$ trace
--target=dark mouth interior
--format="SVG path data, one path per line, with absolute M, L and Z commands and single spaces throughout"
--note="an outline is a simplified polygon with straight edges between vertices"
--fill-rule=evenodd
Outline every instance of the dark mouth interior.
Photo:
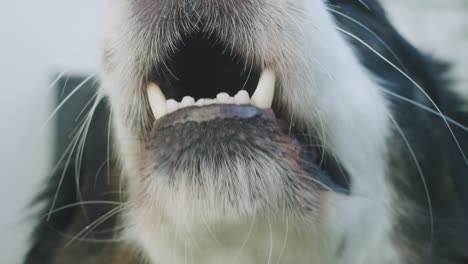
M 252 95 L 258 83 L 260 72 L 260 68 L 254 65 L 248 63 L 243 59 L 232 53 L 230 49 L 223 45 L 213 37 L 199 33 L 184 38 L 180 44 L 179 49 L 164 65 L 159 65 L 155 70 L 153 80 L 161 86 L 166 97 L 180 102 L 184 96 L 192 96 L 195 100 L 203 98 L 216 98 L 217 93 L 226 92 L 232 97 L 240 90 L 245 90 Z

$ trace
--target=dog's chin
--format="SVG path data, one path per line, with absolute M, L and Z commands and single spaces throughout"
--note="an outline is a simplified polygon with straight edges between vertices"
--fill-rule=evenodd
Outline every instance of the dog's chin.
M 168 263 L 182 263 L 177 251 L 184 250 L 191 252 L 194 263 L 256 263 L 270 256 L 279 260 L 283 255 L 295 263 L 303 263 L 317 254 L 309 249 L 315 237 L 321 235 L 321 227 L 328 214 L 328 205 L 333 197 L 331 193 L 346 193 L 346 189 L 336 184 L 330 170 L 322 164 L 324 159 L 319 144 L 313 144 L 310 138 L 302 135 L 272 109 L 265 109 L 252 105 L 222 104 L 186 107 L 173 112 L 155 121 L 152 130 L 141 151 L 140 173 L 135 174 L 141 179 L 131 181 L 129 210 L 125 212 L 128 236 L 142 245 L 153 259 L 164 259 Z
M 323 193 L 329 191 L 345 191 L 335 184 L 321 165 L 323 157 L 317 144 L 312 144 L 305 138 L 296 135 L 294 130 L 283 120 L 277 118 L 272 109 L 262 109 L 252 105 L 220 104 L 213 104 L 201 107 L 197 106 L 184 108 L 158 119 L 155 123 L 150 136 L 144 143 L 142 159 L 139 166 L 141 170 L 139 174 L 141 186 L 137 187 L 140 208 L 147 212 L 152 211 L 157 219 L 164 219 L 172 223 L 182 222 L 191 224 L 204 223 L 215 223 L 247 219 L 259 215 L 310 217 L 317 214 L 320 207 Z

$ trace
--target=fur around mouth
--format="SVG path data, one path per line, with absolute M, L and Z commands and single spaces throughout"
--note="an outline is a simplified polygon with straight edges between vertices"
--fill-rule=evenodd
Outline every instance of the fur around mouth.
M 349 182 L 347 176 L 336 162 L 321 148 L 319 143 L 312 141 L 312 137 L 296 129 L 282 114 L 274 103 L 278 84 L 276 80 L 277 76 L 274 71 L 267 67 L 263 68 L 241 61 L 242 56 L 237 56 L 210 36 L 196 35 L 185 39 L 178 50 L 165 66 L 156 67 L 155 75 L 150 77 L 150 81 L 147 86 L 147 92 L 149 103 L 156 121 L 154 130 L 158 132 L 162 130 L 173 130 L 165 137 L 180 137 L 173 142 L 196 149 L 199 143 L 191 139 L 201 137 L 189 135 L 184 131 L 188 126 L 183 123 L 190 123 L 191 133 L 213 135 L 220 141 L 229 140 L 238 136 L 224 136 L 233 133 L 245 135 L 245 142 L 236 144 L 250 144 L 249 140 L 256 140 L 262 136 L 266 139 L 270 138 L 273 133 L 281 134 L 288 149 L 293 150 L 287 156 L 299 162 L 299 166 L 318 183 L 318 187 L 346 194 L 349 189 Z M 259 126 L 268 126 L 268 129 L 260 128 L 253 132 L 251 124 L 257 122 Z M 279 142 L 271 142 L 265 139 L 262 143 L 274 145 Z M 280 148 L 279 152 L 288 151 Z

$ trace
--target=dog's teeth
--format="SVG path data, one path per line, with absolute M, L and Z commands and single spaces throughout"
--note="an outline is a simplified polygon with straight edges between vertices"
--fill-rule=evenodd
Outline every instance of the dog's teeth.
M 210 99 L 204 98 L 200 99 L 197 101 L 197 103 L 199 106 L 204 106 L 209 104 L 210 103 L 209 100 Z
M 246 104 L 250 104 L 250 98 L 248 92 L 244 90 L 240 90 L 234 97 L 236 105 L 237 104 L 242 104 L 240 105 Z
M 217 100 L 215 99 L 204 99 L 205 101 L 204 100 L 204 105 L 209 105 L 218 103 L 217 102 Z
M 196 103 L 194 104 L 197 106 L 204 106 L 205 104 L 205 99 L 198 99 Z
M 266 109 L 271 107 L 275 90 L 275 73 L 269 69 L 265 69 L 262 73 L 256 90 L 250 99 L 248 92 L 244 90 L 239 91 L 234 97 L 228 96 L 230 95 L 224 92 L 218 94 L 215 99 L 202 98 L 196 101 L 193 97 L 185 96 L 180 103 L 172 99 L 166 100 L 166 99 L 159 86 L 154 83 L 149 83 L 147 87 L 147 92 L 150 105 L 153 113 L 157 120 L 167 114 L 174 112 L 182 108 L 193 106 L 204 106 L 214 104 L 237 104 L 239 105 L 252 104 L 260 108 Z
M 272 103 L 275 90 L 275 84 L 276 78 L 274 72 L 270 69 L 265 69 L 262 73 L 257 87 L 254 93 L 251 98 L 252 104 L 260 108 L 266 109 L 267 108 L 271 108 Z
M 172 99 L 168 99 L 166 103 L 167 107 L 167 112 L 168 114 L 178 110 L 179 108 L 179 103 L 176 101 Z
M 220 104 L 227 104 L 229 100 L 230 96 L 226 93 L 222 92 L 224 93 L 220 93 L 215 97 L 217 98 L 217 102 Z
M 226 104 L 235 104 L 235 98 L 233 97 L 228 97 L 226 101 Z
M 152 111 L 155 118 L 156 119 L 158 119 L 162 117 L 167 114 L 166 99 L 159 86 L 154 83 L 149 83 L 147 86 L 147 94 L 150 106 Z
M 193 98 L 189 96 L 185 96 L 182 100 L 181 105 L 181 107 L 186 107 L 191 106 L 195 104 L 195 102 L 194 98 Z

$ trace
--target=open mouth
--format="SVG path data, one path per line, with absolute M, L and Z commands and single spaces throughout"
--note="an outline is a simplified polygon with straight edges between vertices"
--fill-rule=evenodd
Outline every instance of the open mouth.
M 182 108 L 192 106 L 204 106 L 212 104 L 235 104 L 242 105 L 251 104 L 264 109 L 271 108 L 275 85 L 275 75 L 270 69 L 262 69 L 257 65 L 245 63 L 242 59 L 213 38 L 202 34 L 196 34 L 182 40 L 181 44 L 177 52 L 168 60 L 154 70 L 152 81 L 159 85 L 161 93 L 153 89 L 149 89 L 149 94 L 152 98 L 157 99 L 158 105 L 152 104 L 152 108 L 156 119 Z M 163 108 L 161 92 L 166 100 L 166 108 Z
M 226 92 L 220 92 L 212 98 L 199 98 L 196 102 L 194 97 L 190 96 L 184 96 L 180 102 L 173 99 L 169 99 L 167 100 L 160 87 L 154 83 L 150 83 L 147 88 L 148 97 L 154 116 L 157 120 L 163 117 L 181 109 L 194 106 L 202 107 L 214 104 L 233 104 L 241 106 L 242 105 L 252 105 L 265 110 L 271 109 L 275 90 L 275 74 L 269 69 L 265 69 L 262 73 L 258 84 L 251 98 L 246 90 L 240 90 L 233 96 L 232 96 Z M 208 88 L 213 90 L 213 86 Z
M 345 170 L 321 147 L 319 142 L 312 142 L 311 138 L 300 131 L 295 131 L 294 126 L 284 125 L 290 123 L 287 117 L 283 117 L 278 108 L 273 102 L 278 100 L 276 92 L 278 80 L 276 74 L 272 68 L 259 66 L 248 63 L 221 43 L 209 36 L 201 34 L 195 34 L 184 39 L 177 52 L 162 65 L 157 66 L 147 86 L 147 94 L 149 103 L 157 125 L 162 123 L 166 124 L 178 124 L 186 122 L 205 123 L 215 120 L 245 119 L 260 118 L 274 118 L 277 122 L 277 127 L 284 131 L 294 148 L 299 150 L 297 154 L 302 163 L 305 171 L 313 171 L 311 177 L 325 189 L 343 193 L 348 193 L 350 183 Z

